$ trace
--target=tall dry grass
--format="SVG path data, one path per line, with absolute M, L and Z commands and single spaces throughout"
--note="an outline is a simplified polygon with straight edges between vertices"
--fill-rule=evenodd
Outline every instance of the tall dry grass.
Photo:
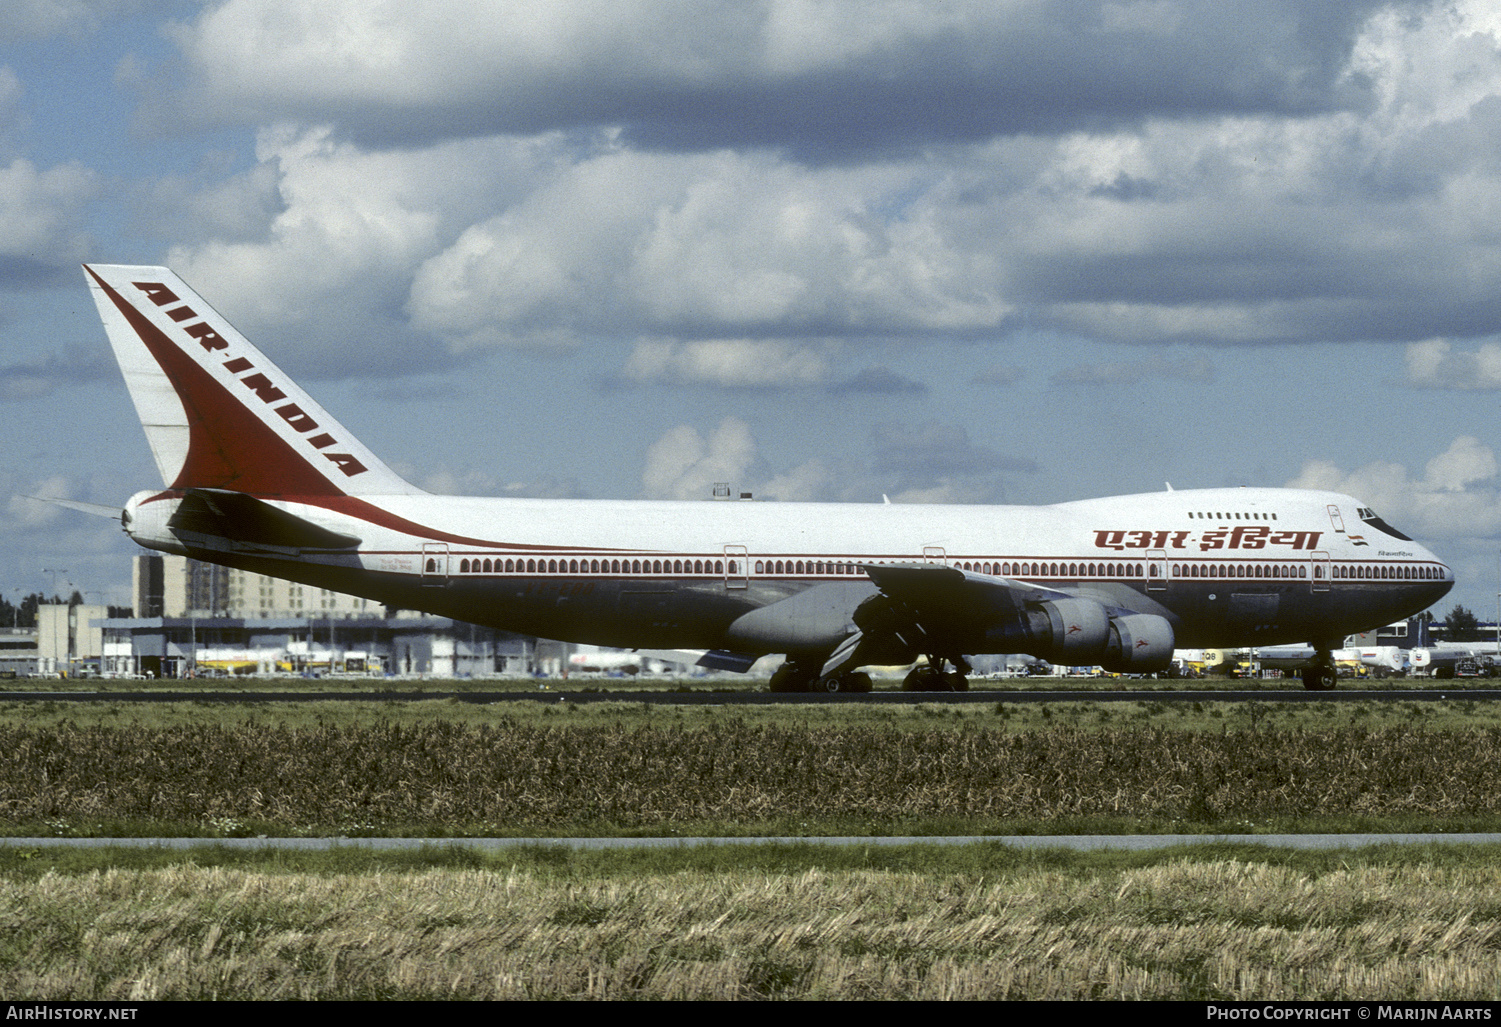
M 1501 869 L 1368 866 L 1322 874 L 1242 861 L 1183 862 L 1081 877 L 1037 869 L 1003 879 L 866 871 L 769 874 L 741 871 L 563 883 L 527 872 L 446 871 L 338 876 L 288 875 L 188 867 L 146 871 L 109 871 L 0 885 L 0 992 L 13 999 L 739 998 L 1496 999 L 1501 984 Z

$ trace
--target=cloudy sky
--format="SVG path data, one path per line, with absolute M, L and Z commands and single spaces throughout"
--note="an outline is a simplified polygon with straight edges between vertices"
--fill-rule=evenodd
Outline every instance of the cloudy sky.
M 1501 516 L 1501 15 L 1492 0 L 1408 3 L 1170 0 L 551 0 L 8 0 L 0 26 L 0 419 L 0 591 L 73 586 L 123 603 L 132 546 L 106 522 L 8 497 L 38 492 L 112 504 L 159 481 L 77 267 L 81 261 L 170 264 L 391 464 L 425 488 L 469 494 L 701 498 L 720 480 L 770 501 L 1041 503 L 1175 487 L 1324 485 L 1349 491 L 1456 564 L 1459 602 L 1495 617 Z

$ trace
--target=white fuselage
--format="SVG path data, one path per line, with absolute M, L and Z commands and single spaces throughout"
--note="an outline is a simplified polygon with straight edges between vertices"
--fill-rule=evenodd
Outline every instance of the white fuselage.
M 977 574 L 1095 597 L 1114 607 L 1156 613 L 1171 619 L 1180 646 L 1230 646 L 1299 641 L 1325 643 L 1420 611 L 1452 588 L 1451 570 L 1425 548 L 1360 522 L 1356 499 L 1328 492 L 1247 488 L 1160 493 L 1027 507 L 491 499 L 413 495 L 275 500 L 275 505 L 330 530 L 359 538 L 359 546 L 339 552 L 281 551 L 183 535 L 166 527 L 177 500 L 173 493 L 142 493 L 129 505 L 132 537 L 145 546 L 203 557 L 413 608 L 554 638 L 609 645 L 704 647 L 730 646 L 729 626 L 744 613 L 822 584 L 872 589 L 864 564 L 940 563 Z

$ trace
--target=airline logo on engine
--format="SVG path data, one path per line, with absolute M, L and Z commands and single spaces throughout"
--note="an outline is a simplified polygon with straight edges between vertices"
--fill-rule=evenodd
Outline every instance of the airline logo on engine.
M 1201 551 L 1229 549 L 1242 550 L 1258 550 L 1281 546 L 1295 550 L 1312 550 L 1316 548 L 1323 531 L 1276 531 L 1266 526 L 1239 526 L 1234 528 L 1221 528 L 1197 534 L 1191 531 L 1095 530 L 1095 544 L 1097 548 L 1118 551 L 1130 549 L 1168 549 L 1183 550 L 1196 548 Z
M 167 308 L 174 304 L 182 304 L 163 311 L 168 318 L 183 326 L 182 330 L 200 344 L 204 350 L 223 359 L 222 366 L 277 414 L 315 450 L 332 463 L 346 476 L 355 476 L 369 469 L 349 453 L 325 451 L 338 443 L 335 437 L 326 432 L 318 432 L 319 424 L 293 401 L 279 406 L 273 406 L 288 397 L 263 373 L 255 371 L 254 363 L 242 356 L 235 356 L 229 352 L 229 343 L 164 284 L 153 282 L 133 282 L 157 308 Z

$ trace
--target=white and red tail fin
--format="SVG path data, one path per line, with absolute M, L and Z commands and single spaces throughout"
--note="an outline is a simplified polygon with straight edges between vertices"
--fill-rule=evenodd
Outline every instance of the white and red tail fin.
M 174 489 L 215 488 L 263 496 L 385 495 L 421 493 L 377 458 L 170 270 L 165 267 L 84 265 L 91 290 L 165 484 Z

